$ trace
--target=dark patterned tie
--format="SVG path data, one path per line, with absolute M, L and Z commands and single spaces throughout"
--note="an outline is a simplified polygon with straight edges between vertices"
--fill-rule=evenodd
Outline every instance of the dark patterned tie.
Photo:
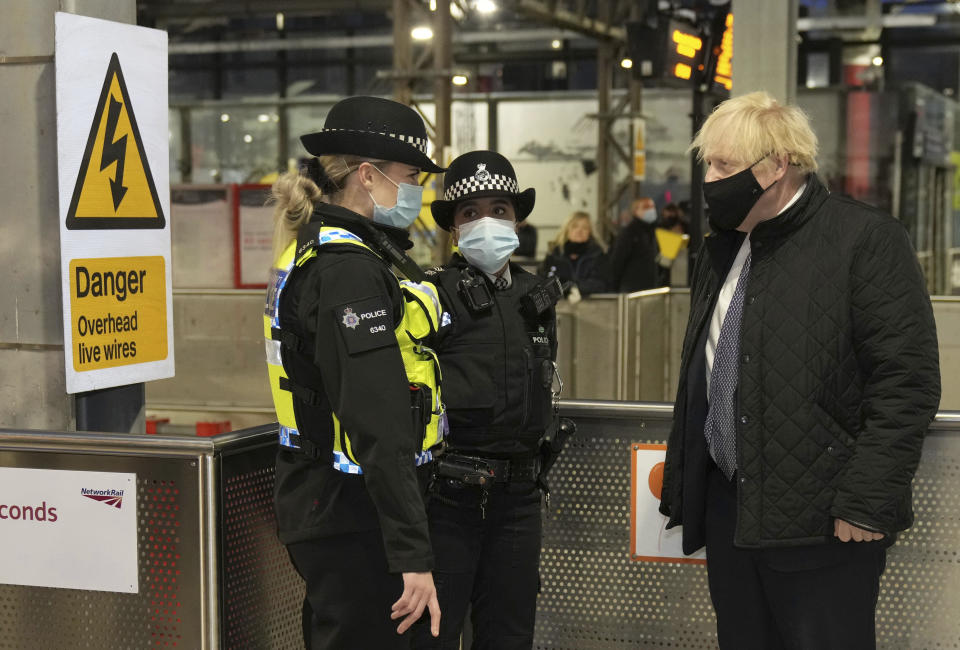
M 495 289 L 498 291 L 503 291 L 508 288 L 508 284 L 507 279 L 503 276 L 497 276 L 494 282 Z
M 745 290 L 750 269 L 751 257 L 748 253 L 722 324 L 710 376 L 709 407 L 705 427 L 705 434 L 711 455 L 728 480 L 732 478 L 737 465 L 736 442 L 736 412 L 735 395 L 739 380 L 739 362 L 741 343 L 741 327 Z

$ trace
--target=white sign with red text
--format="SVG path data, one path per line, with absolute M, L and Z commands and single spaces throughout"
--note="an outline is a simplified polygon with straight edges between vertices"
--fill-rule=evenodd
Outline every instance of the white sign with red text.
M 7 584 L 130 593 L 138 593 L 136 493 L 136 475 L 132 473 L 116 473 L 0 467 L 0 584 Z

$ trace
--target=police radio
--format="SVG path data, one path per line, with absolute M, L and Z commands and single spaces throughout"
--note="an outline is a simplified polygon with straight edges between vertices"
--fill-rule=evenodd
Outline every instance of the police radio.
M 559 279 L 555 275 L 537 286 L 520 299 L 520 308 L 527 317 L 531 318 L 535 318 L 550 308 L 557 304 L 558 301 L 563 298 L 564 290 Z

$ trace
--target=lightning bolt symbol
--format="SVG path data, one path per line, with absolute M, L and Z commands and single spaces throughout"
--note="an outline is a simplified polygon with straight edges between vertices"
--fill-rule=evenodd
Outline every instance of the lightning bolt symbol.
M 115 210 L 116 212 L 128 188 L 122 185 L 126 149 L 127 135 L 122 136 L 114 143 L 114 138 L 122 106 L 111 94 L 103 145 L 100 167 L 101 172 L 114 162 L 117 162 L 115 178 L 110 179 L 111 191 Z

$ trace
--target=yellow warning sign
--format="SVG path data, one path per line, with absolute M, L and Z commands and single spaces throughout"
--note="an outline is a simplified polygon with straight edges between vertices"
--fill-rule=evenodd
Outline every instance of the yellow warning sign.
M 117 54 L 113 52 L 91 127 L 66 220 L 67 229 L 109 229 L 164 228 L 165 220 L 143 145 Z
M 72 324 L 73 366 L 77 372 L 157 361 L 167 358 L 167 294 L 165 284 L 165 262 L 162 256 L 141 257 L 76 259 L 70 261 L 70 299 Z

